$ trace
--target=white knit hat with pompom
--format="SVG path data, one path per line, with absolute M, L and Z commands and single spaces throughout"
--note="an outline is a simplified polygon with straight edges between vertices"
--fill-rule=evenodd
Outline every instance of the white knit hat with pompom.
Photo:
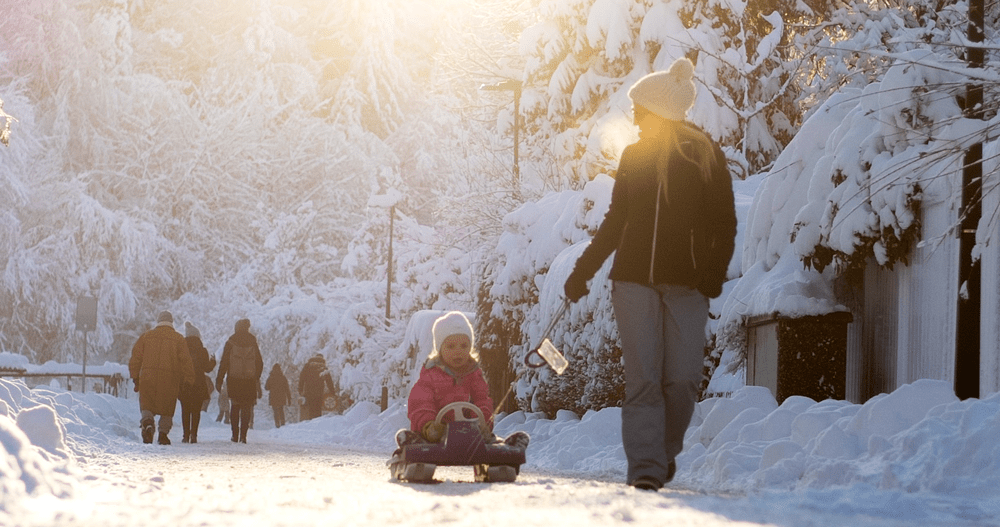
M 687 58 L 679 58 L 673 62 L 668 70 L 651 73 L 638 80 L 629 90 L 628 94 L 634 105 L 643 107 L 664 119 L 673 120 L 684 120 L 688 111 L 693 105 L 695 100 L 694 67 L 693 63 Z

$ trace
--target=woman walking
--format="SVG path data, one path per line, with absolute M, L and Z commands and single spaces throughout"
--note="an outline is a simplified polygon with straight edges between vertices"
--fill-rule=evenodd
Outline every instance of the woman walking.
M 202 342 L 199 329 L 189 321 L 185 323 L 185 339 L 194 369 L 195 381 L 192 385 L 182 387 L 179 397 L 181 403 L 183 432 L 182 443 L 197 443 L 197 438 L 200 421 L 200 414 L 210 394 L 205 375 L 216 367 L 216 359 L 210 356 Z
M 709 298 L 720 296 L 733 250 L 737 224 L 731 180 L 723 154 L 704 132 L 684 119 L 695 100 L 694 66 L 687 58 L 675 60 L 668 71 L 652 73 L 637 81 L 629 90 L 640 141 L 626 147 L 621 158 L 607 214 L 589 246 L 583 251 L 565 285 L 565 296 L 574 303 L 589 292 L 587 284 L 611 253 L 617 251 L 609 277 L 612 281 L 612 303 L 620 337 L 625 371 L 625 398 L 622 410 L 622 438 L 627 460 L 627 484 L 653 492 L 672 480 L 676 467 L 674 457 L 682 451 L 684 435 L 694 411 L 702 369 Z

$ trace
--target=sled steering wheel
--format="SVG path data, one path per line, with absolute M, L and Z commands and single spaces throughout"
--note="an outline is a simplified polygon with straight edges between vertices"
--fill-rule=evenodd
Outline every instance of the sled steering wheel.
M 438 413 L 435 420 L 438 424 L 443 424 L 443 419 L 450 413 L 454 413 L 454 421 L 464 421 L 477 422 L 480 429 L 486 429 L 486 421 L 482 410 L 478 407 L 468 402 L 459 401 L 451 403 L 443 407 Z M 475 415 L 472 417 L 466 417 L 464 410 L 469 410 Z

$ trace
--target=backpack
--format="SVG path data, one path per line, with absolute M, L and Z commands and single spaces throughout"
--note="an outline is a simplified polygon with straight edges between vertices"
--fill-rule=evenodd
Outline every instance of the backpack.
M 310 362 L 303 368 L 301 387 L 303 396 L 313 398 L 323 396 L 323 387 L 321 375 L 323 369 L 321 364 Z
M 230 353 L 230 357 L 228 374 L 231 379 L 250 379 L 254 377 L 255 369 L 255 363 L 254 348 L 251 346 L 242 346 L 234 344 Z

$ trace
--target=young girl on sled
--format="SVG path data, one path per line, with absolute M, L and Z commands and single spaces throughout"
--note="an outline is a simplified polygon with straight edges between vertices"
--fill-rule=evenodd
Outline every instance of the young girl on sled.
M 469 402 L 480 408 L 486 421 L 482 431 L 487 442 L 497 442 L 501 440 L 493 435 L 493 403 L 489 395 L 489 389 L 478 361 L 478 353 L 473 349 L 474 337 L 472 326 L 463 313 L 453 310 L 438 318 L 433 324 L 432 333 L 434 346 L 408 398 L 408 416 L 412 428 L 400 430 L 395 437 L 399 447 L 411 444 L 425 442 L 436 443 L 442 439 L 446 431 L 446 424 L 436 422 L 437 413 L 448 404 L 456 402 Z M 529 440 L 528 433 L 519 431 L 511 434 L 502 442 L 523 450 L 527 448 Z M 450 414 L 443 419 L 450 422 L 452 415 Z

